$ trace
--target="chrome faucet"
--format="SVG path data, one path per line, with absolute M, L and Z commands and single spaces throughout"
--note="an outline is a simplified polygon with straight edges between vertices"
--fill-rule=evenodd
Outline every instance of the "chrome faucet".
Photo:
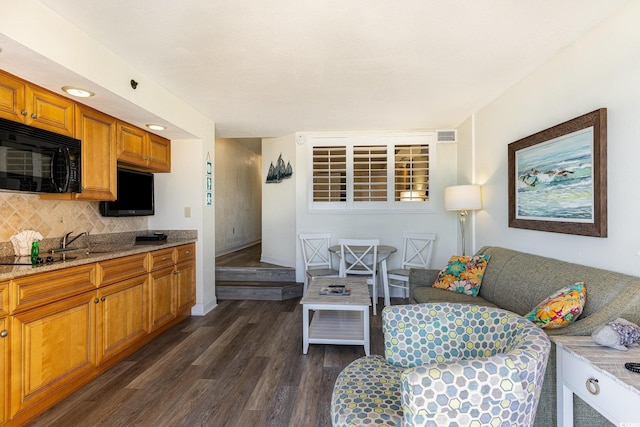
M 74 237 L 70 240 L 69 239 L 73 232 L 69 232 L 62 238 L 61 245 L 61 249 L 65 249 L 72 243 L 83 235 L 88 237 L 88 232 L 83 232 Z

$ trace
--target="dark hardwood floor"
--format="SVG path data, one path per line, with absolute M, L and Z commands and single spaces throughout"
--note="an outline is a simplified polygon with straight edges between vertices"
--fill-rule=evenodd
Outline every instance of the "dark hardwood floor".
M 333 385 L 338 374 L 348 363 L 365 354 L 361 346 L 311 345 L 307 355 L 302 355 L 302 313 L 298 298 L 285 301 L 220 301 L 218 307 L 205 316 L 186 319 L 33 421 L 29 426 L 243 426 L 330 426 L 330 402 Z M 380 315 L 371 316 L 371 354 L 384 354 Z

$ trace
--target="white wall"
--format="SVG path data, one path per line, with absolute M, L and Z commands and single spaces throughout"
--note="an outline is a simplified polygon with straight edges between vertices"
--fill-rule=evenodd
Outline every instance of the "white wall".
M 262 222 L 261 218 L 262 202 L 262 165 L 261 156 L 255 153 L 233 139 L 217 138 L 215 147 L 216 159 L 215 168 L 214 193 L 216 204 L 216 256 L 218 256 L 238 250 L 260 241 L 262 236 Z
M 261 261 L 283 266 L 292 267 L 296 266 L 296 220 L 298 213 L 296 209 L 296 183 L 300 176 L 300 163 L 297 158 L 296 153 L 295 135 L 291 134 L 280 138 L 263 138 L 262 149 L 262 251 Z M 293 176 L 278 183 L 264 183 L 271 163 L 275 164 L 281 153 L 285 163 L 290 162 L 293 169 Z
M 476 213 L 476 236 L 478 245 L 496 245 L 636 275 L 640 275 L 640 228 L 637 224 L 640 205 L 638 162 L 640 155 L 640 79 L 640 24 L 640 2 L 629 2 L 624 8 L 597 27 L 475 115 L 476 182 L 483 185 L 484 209 Z M 587 237 L 518 229 L 508 227 L 507 170 L 507 145 L 519 139 L 602 107 L 608 108 L 608 238 Z
M 197 299 L 193 314 L 204 314 L 216 305 L 214 265 L 215 249 L 214 206 L 204 207 L 204 193 L 203 162 L 209 151 L 212 155 L 216 124 L 129 65 L 110 51 L 35 0 L 24 0 L 2 5 L 0 13 L 0 35 L 16 43 L 10 47 L 26 48 L 42 56 L 38 66 L 25 69 L 16 68 L 15 64 L 2 64 L 3 68 L 39 85 L 38 75 L 45 75 L 47 71 L 63 67 L 77 74 L 81 79 L 93 82 L 103 93 L 107 91 L 155 115 L 167 123 L 192 134 L 195 138 L 184 145 L 177 141 L 171 148 L 176 157 L 172 173 L 157 180 L 156 197 L 160 206 L 169 206 L 172 200 L 178 200 L 175 206 L 180 210 L 158 210 L 155 216 L 148 221 L 151 228 L 194 229 L 198 231 L 196 262 Z M 100 106 L 100 100 L 92 98 L 91 105 L 117 117 L 139 125 L 136 121 L 108 110 L 108 106 Z M 192 219 L 186 219 L 180 212 L 187 205 L 192 207 Z M 140 84 L 136 91 L 130 90 L 129 81 L 134 75 Z

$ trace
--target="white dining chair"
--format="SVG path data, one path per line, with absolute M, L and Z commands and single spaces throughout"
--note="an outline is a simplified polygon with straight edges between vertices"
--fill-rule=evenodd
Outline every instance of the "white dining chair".
M 331 237 L 331 233 L 300 233 L 299 237 L 301 244 L 303 259 L 305 267 L 304 290 L 306 292 L 309 282 L 315 277 L 339 277 L 339 271 L 332 267 L 331 255 L 329 249 Z
M 436 235 L 432 233 L 405 233 L 403 236 L 403 251 L 401 268 L 397 269 L 389 270 L 387 275 L 388 279 L 388 286 L 403 289 L 403 294 L 404 298 L 408 297 L 409 286 L 408 284 L 410 268 L 429 268 L 432 256 L 434 243 L 436 239 Z M 385 288 L 385 305 L 389 304 L 390 298 L 390 289 Z
M 367 284 L 372 286 L 373 315 L 377 314 L 377 301 L 378 297 L 377 290 L 377 254 L 379 243 L 379 239 L 339 239 L 340 251 L 340 277 L 348 277 L 349 275 L 368 276 L 367 280 Z

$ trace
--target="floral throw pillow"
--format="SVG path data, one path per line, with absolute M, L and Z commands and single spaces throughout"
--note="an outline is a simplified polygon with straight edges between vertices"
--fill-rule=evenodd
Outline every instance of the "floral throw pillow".
M 561 289 L 537 305 L 534 309 L 524 316 L 537 325 L 544 329 L 552 329 L 565 327 L 577 319 L 582 312 L 586 301 L 586 287 L 584 282 L 578 282 Z
M 481 256 L 452 256 L 447 266 L 441 270 L 435 282 L 432 287 L 448 290 L 473 296 L 477 296 L 482 282 L 483 277 L 490 255 L 485 255 Z

